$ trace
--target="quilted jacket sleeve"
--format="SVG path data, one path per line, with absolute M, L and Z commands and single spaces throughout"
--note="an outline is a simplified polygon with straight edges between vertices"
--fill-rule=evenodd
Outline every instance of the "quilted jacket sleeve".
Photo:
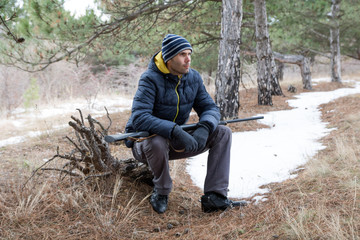
M 167 120 L 161 119 L 153 115 L 153 112 L 156 94 L 156 87 L 155 83 L 145 76 L 141 77 L 138 88 L 133 101 L 132 110 L 132 125 L 135 131 L 147 131 L 153 134 L 157 134 L 166 138 L 171 138 L 171 132 L 176 123 Z

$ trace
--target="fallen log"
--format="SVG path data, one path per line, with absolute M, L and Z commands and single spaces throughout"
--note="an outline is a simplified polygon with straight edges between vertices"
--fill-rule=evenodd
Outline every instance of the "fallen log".
M 303 86 L 304 89 L 311 90 L 312 88 L 311 76 L 310 63 L 310 59 L 301 55 L 285 55 L 275 52 L 273 52 L 274 59 L 279 62 L 284 63 L 291 64 L 295 64 L 299 66 L 300 68 Z M 241 51 L 243 54 L 251 56 L 256 56 L 256 52 L 252 51 Z

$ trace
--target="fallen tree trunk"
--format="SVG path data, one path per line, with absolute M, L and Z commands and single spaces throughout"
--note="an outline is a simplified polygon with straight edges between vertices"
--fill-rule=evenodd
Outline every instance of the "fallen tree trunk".
M 274 55 L 275 60 L 281 62 L 281 63 L 294 64 L 298 65 L 300 68 L 302 78 L 303 88 L 308 90 L 312 90 L 311 74 L 310 65 L 310 59 L 301 55 L 285 55 L 275 52 L 273 52 L 273 57 Z M 242 51 L 243 54 L 251 56 L 256 56 L 256 53 L 252 51 Z
M 304 90 L 305 89 L 310 90 L 312 89 L 311 79 L 310 60 L 310 59 L 305 57 L 301 55 L 285 55 L 278 53 L 274 52 L 274 56 L 276 60 L 283 63 L 294 64 L 298 65 L 300 67 L 303 85 Z

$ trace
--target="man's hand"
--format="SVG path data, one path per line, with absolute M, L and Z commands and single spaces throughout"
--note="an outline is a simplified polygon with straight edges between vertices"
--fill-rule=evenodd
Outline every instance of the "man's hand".
M 199 126 L 192 134 L 192 135 L 197 142 L 198 144 L 198 149 L 199 151 L 204 149 L 206 145 L 207 140 L 209 136 L 209 131 L 207 127 L 201 124 L 199 124 Z
M 195 152 L 198 148 L 198 143 L 196 139 L 192 136 L 181 128 L 180 126 L 176 125 L 173 130 L 172 133 L 172 137 L 177 143 L 181 145 L 181 147 L 185 148 L 185 152 Z

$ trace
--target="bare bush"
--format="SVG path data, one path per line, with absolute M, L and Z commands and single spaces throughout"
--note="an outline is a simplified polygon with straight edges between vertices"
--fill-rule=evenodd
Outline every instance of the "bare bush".
M 14 68 L 5 67 L 0 65 L 0 113 L 2 113 L 6 116 L 9 116 L 13 110 L 21 105 L 22 101 L 23 92 L 24 92 L 28 84 L 29 74 L 20 71 Z
M 76 77 L 73 72 L 76 67 L 75 65 L 64 62 L 60 62 L 53 65 L 41 72 L 35 73 L 34 74 L 38 80 L 41 88 L 40 91 L 41 99 L 42 103 L 49 103 L 56 99 L 62 99 L 60 100 L 71 98 L 81 93 L 75 91 L 79 89 L 76 86 L 79 84 Z
M 0 113 L 4 113 L 9 116 L 14 109 L 24 104 L 24 94 L 27 88 L 30 84 L 31 79 L 36 79 L 39 90 L 38 94 L 40 99 L 36 102 L 39 104 L 48 104 L 56 102 L 58 100 L 65 100 L 73 98 L 84 98 L 87 102 L 89 108 L 92 108 L 98 96 L 113 93 L 118 94 L 133 95 L 136 89 L 137 81 L 145 68 L 136 64 L 132 64 L 128 66 L 114 66 L 110 67 L 105 65 L 99 65 L 95 66 L 84 64 L 77 66 L 66 61 L 62 61 L 52 65 L 40 72 L 32 73 L 27 72 L 17 69 L 4 66 L 0 66 L 0 91 L 1 95 L 0 100 L 1 102 Z

